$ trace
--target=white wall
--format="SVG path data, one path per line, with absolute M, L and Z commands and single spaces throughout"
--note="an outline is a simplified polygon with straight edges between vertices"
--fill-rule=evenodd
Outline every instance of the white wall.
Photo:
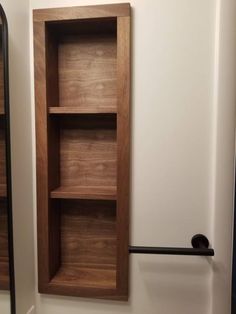
M 217 130 L 215 112 L 217 103 L 215 93 L 216 59 L 217 1 L 196 0 L 132 0 L 131 4 L 133 8 L 132 16 L 133 20 L 133 89 L 132 96 L 133 104 L 132 121 L 132 190 L 131 243 L 138 245 L 190 246 L 191 235 L 200 232 L 205 233 L 212 242 L 213 237 L 212 216 L 214 212 L 214 187 L 212 187 L 215 163 L 216 141 Z M 208 259 L 192 257 L 135 256 L 131 258 L 131 272 L 130 299 L 128 303 L 90 300 L 75 298 L 36 295 L 37 310 L 39 314 L 99 314 L 112 313 L 157 314 L 216 314 L 212 311 L 212 266 Z M 107 3 L 111 0 L 31 0 L 31 8 Z M 33 82 L 33 62 L 31 62 L 31 82 Z M 33 48 L 31 28 L 31 60 Z M 34 157 L 35 159 L 35 142 L 33 138 Z M 229 295 L 228 285 L 225 298 Z M 31 109 L 34 113 L 34 101 Z M 221 314 L 230 314 L 222 310 Z
M 30 95 L 29 31 L 29 0 L 24 0 L 18 1 L 2 0 L 1 3 L 6 13 L 9 26 L 9 54 L 10 76 L 10 95 L 11 117 L 12 155 L 13 193 L 14 244 L 15 254 L 16 287 L 17 293 L 16 304 L 17 302 L 17 313 L 25 314 L 34 302 L 34 293 L 35 289 L 34 274 L 33 227 L 33 208 L 32 185 L 32 155 L 31 151 L 32 143 Z M 6 309 L 6 311 L 0 311 L 1 314 L 10 314 L 10 310 Z M 2 303 L 2 298 L 0 298 L 0 308 Z
M 230 291 L 231 287 L 232 243 L 233 208 L 234 186 L 234 158 L 235 128 L 236 106 L 236 33 L 235 29 L 236 13 L 236 2 L 233 0 L 226 1 L 219 1 L 217 18 L 218 22 L 218 28 L 216 45 L 218 70 L 216 74 L 215 105 L 214 121 L 215 127 L 215 149 L 213 154 L 214 160 L 213 185 L 213 206 L 214 210 L 213 215 L 214 219 L 212 224 L 214 235 L 214 245 L 216 252 L 213 265 L 212 292 L 213 293 L 212 312 L 214 314 L 230 313 L 231 297 Z
M 132 208 L 131 244 L 158 245 L 188 245 L 193 233 L 202 232 L 209 236 L 216 250 L 216 256 L 213 263 L 204 258 L 151 256 L 132 256 L 131 261 L 131 272 L 130 301 L 125 303 L 36 295 L 38 314 L 93 314 L 97 313 L 172 314 L 230 314 L 231 249 L 233 194 L 233 168 L 235 116 L 235 72 L 236 40 L 234 23 L 236 11 L 234 0 L 197 0 L 133 0 L 133 67 Z M 32 215 L 36 215 L 35 194 L 35 168 L 31 165 L 35 158 L 33 83 L 32 29 L 28 19 L 29 0 L 19 1 L 1 0 L 8 16 L 10 36 L 10 80 L 12 124 L 13 191 L 17 300 L 17 314 L 25 314 L 34 302 L 34 288 L 33 240 Z M 31 0 L 31 8 L 107 3 L 111 0 Z M 9 314 L 8 309 L 1 311 L 6 304 L 6 294 L 0 296 L 1 314 Z M 31 33 L 31 55 L 29 56 L 29 29 Z M 31 63 L 31 80 L 28 72 Z
M 5 314 L 10 314 L 10 296 L 9 292 L 5 292 L 1 291 L 0 294 L 0 313 Z

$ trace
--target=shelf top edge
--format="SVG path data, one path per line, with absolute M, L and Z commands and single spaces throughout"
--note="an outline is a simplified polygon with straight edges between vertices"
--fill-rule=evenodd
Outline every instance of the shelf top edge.
M 60 107 L 49 107 L 48 112 L 52 114 L 116 114 L 117 112 L 117 110 L 116 109 L 112 110 L 100 109 L 94 110 L 86 109 L 82 109 L 74 107 L 64 107 L 66 108 Z
M 129 3 L 118 3 L 116 4 L 93 5 L 85 6 L 76 6 L 56 8 L 51 8 L 33 9 L 33 22 L 48 22 L 69 20 L 96 18 L 120 17 L 125 17 L 130 16 L 131 8 Z

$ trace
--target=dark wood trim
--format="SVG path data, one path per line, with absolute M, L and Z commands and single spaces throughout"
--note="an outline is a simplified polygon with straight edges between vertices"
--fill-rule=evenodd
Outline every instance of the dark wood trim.
M 50 278 L 49 269 L 49 232 L 48 201 L 49 197 L 48 192 L 48 161 L 47 128 L 47 109 L 46 86 L 46 49 L 45 45 L 46 41 L 45 30 L 45 22 L 34 22 L 34 54 L 35 76 L 35 94 L 36 116 L 36 155 L 37 177 L 37 215 L 38 237 L 38 271 L 39 273 L 38 280 L 39 287 L 42 287 L 49 282 Z
M 33 11 L 34 17 L 34 22 L 45 22 L 70 20 L 79 19 L 100 18 L 115 17 L 126 16 L 130 16 L 130 3 L 123 3 L 121 4 L 114 4 L 98 5 L 82 6 L 78 6 L 63 8 L 38 9 Z
M 118 104 L 117 127 L 117 150 L 118 154 L 117 161 L 118 161 L 117 168 L 118 177 L 117 180 L 117 232 L 118 246 L 117 263 L 118 267 L 117 278 L 117 286 L 121 295 L 128 296 L 128 285 L 129 263 L 129 254 L 128 250 L 129 242 L 129 205 L 130 183 L 130 17 L 118 17 L 117 24 L 117 45 L 118 43 L 117 52 L 117 67 L 118 89 Z

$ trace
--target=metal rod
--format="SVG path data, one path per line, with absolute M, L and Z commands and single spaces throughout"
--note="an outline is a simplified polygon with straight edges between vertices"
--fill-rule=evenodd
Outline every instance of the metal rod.
M 193 248 L 187 248 L 165 247 L 156 247 L 134 246 L 129 246 L 129 253 L 138 254 L 154 254 L 173 255 L 179 255 L 200 256 L 214 256 L 215 254 L 214 249 L 210 248 L 209 247 L 209 243 L 208 239 L 205 235 L 201 234 L 197 234 L 192 237 L 191 242 Z
M 214 249 L 210 248 L 182 248 L 162 247 L 154 247 L 134 246 L 130 246 L 129 249 L 129 253 L 136 254 L 154 254 L 173 255 L 180 255 L 199 256 L 214 256 Z

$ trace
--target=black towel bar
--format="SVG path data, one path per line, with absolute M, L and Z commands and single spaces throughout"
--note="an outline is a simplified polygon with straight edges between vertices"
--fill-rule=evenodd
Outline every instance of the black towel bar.
M 164 247 L 156 247 L 134 246 L 130 246 L 129 249 L 129 253 L 138 254 L 155 254 L 174 255 L 179 255 L 200 256 L 214 256 L 215 253 L 213 248 L 209 248 L 209 242 L 206 236 L 205 236 L 201 234 L 196 234 L 196 235 L 192 237 L 192 241 L 191 241 L 193 248 L 186 248 Z

